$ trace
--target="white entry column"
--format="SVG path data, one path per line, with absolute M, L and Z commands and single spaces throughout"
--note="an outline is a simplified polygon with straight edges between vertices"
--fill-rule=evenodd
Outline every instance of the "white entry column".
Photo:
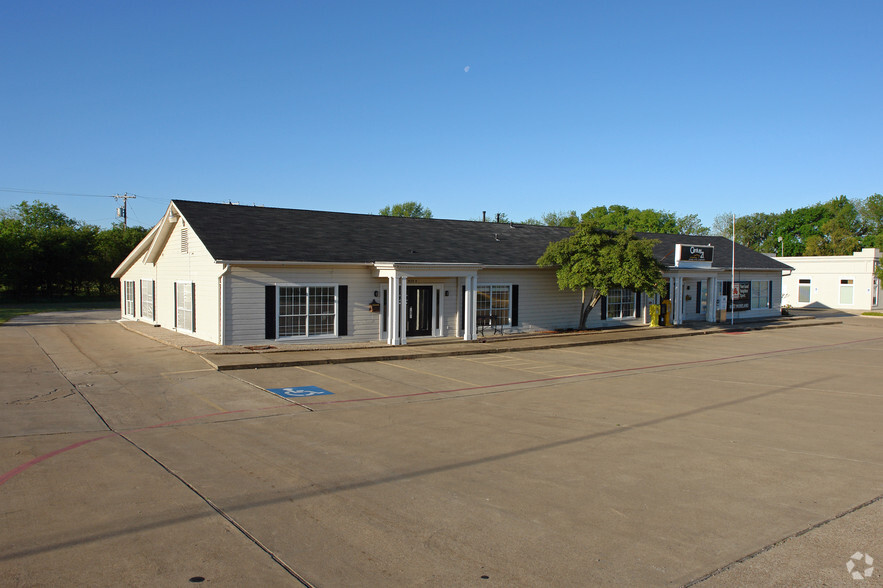
M 707 279 L 706 310 L 706 315 L 705 320 L 708 322 L 716 322 L 717 314 L 717 282 L 716 277 L 712 276 Z
M 399 332 L 399 294 L 398 290 L 399 278 L 390 276 L 388 280 L 387 320 L 387 343 L 390 345 L 400 345 Z
M 676 276 L 672 279 L 674 281 L 672 318 L 672 325 L 680 325 L 683 321 L 683 278 L 680 276 Z
M 464 309 L 464 331 L 463 336 L 464 340 L 475 340 L 477 336 L 476 309 L 477 299 L 477 275 L 467 275 L 465 281 L 466 288 L 465 292 Z
M 400 291 L 400 296 L 401 300 L 400 305 L 400 345 L 407 345 L 407 340 L 406 336 L 407 328 L 407 277 L 403 276 L 401 278 Z

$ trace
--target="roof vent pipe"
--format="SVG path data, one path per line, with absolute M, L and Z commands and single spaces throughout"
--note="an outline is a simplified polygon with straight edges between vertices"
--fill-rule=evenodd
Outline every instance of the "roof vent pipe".
M 486 211 L 482 211 L 482 222 L 486 222 Z

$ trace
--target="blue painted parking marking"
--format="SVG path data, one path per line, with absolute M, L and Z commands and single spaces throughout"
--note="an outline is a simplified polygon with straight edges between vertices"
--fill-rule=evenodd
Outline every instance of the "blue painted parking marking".
M 268 391 L 285 398 L 296 398 L 317 396 L 326 395 L 332 395 L 333 393 L 324 389 L 314 386 L 299 386 L 295 387 L 277 388 L 268 389 Z

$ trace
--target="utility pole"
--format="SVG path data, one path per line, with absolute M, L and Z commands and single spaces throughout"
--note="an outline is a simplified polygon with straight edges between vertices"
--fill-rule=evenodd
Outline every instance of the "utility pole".
M 123 195 L 116 195 L 113 197 L 117 200 L 123 199 L 123 206 L 117 209 L 117 217 L 123 218 L 124 228 L 127 228 L 127 203 L 128 199 L 132 199 L 136 198 L 136 195 L 128 195 L 128 192 Z

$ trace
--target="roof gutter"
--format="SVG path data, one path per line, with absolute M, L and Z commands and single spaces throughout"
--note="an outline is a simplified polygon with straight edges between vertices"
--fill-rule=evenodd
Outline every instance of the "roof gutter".
M 227 266 L 290 266 L 294 267 L 301 266 L 340 266 L 363 267 L 373 267 L 373 262 L 348 262 L 318 261 L 313 262 L 293 261 L 240 260 L 216 259 L 215 262 Z

